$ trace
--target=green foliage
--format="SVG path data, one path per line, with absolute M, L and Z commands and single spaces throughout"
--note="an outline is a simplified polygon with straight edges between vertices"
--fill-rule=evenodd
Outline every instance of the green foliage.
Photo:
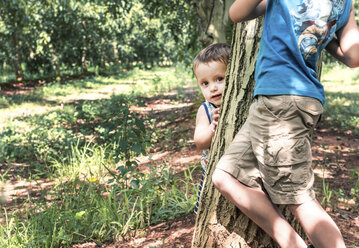
M 359 204 L 358 199 L 359 187 L 359 171 L 355 168 L 350 170 L 351 174 L 350 183 L 353 185 L 348 192 L 348 190 L 343 190 L 342 188 L 334 189 L 330 186 L 330 184 L 326 178 L 326 173 L 327 159 L 325 156 L 322 166 L 322 186 L 320 190 L 321 204 L 324 207 L 329 207 L 334 210 L 338 208 L 339 204 L 341 204 L 352 209 L 355 212 L 359 212 L 357 211 Z M 314 166 L 317 167 L 318 163 Z
M 7 98 L 2 96 L 1 98 L 0 96 L 0 108 L 6 108 L 10 106 L 10 104 Z
M 110 100 L 100 100 L 100 102 L 84 102 L 77 105 L 75 115 L 78 121 L 82 123 L 78 127 L 83 134 L 93 134 L 97 143 L 102 144 L 108 144 L 112 146 L 118 155 L 117 162 L 124 159 L 129 159 L 134 155 L 145 154 L 145 150 L 148 145 L 146 141 L 146 129 L 143 122 L 135 112 L 130 111 L 130 104 L 136 104 L 134 98 L 121 95 L 116 96 L 112 96 Z
M 192 211 L 196 196 L 197 187 L 193 183 L 191 174 L 192 170 L 187 170 L 182 179 L 173 174 L 166 164 L 157 167 L 153 167 L 149 173 L 140 173 L 130 167 L 119 167 L 116 174 L 112 173 L 117 183 L 110 186 L 100 183 L 106 179 L 87 167 L 87 171 L 82 171 L 72 177 L 72 180 L 67 181 L 60 178 L 59 184 L 40 201 L 29 200 L 23 207 L 26 211 L 13 214 L 3 213 L 6 218 L 6 224 L 0 227 L 0 247 L 68 247 L 72 244 L 87 241 L 95 241 L 99 246 L 103 243 L 119 236 L 128 236 L 152 223 L 156 223 Z M 106 159 L 103 152 L 97 151 L 98 147 L 91 147 L 92 155 L 88 159 L 96 161 L 102 161 L 102 165 L 112 163 L 110 158 Z M 71 163 L 85 164 L 88 160 L 80 159 L 88 155 L 86 150 L 79 150 L 71 156 L 76 159 Z M 98 155 L 102 154 L 100 159 Z
M 350 194 L 355 202 L 356 204 L 356 208 L 358 213 L 359 212 L 358 208 L 359 204 L 359 171 L 355 168 L 351 170 L 351 182 L 354 183 L 354 187 L 350 189 Z
M 323 196 L 322 200 L 321 205 L 324 206 L 331 203 L 331 200 L 333 195 L 333 191 L 329 189 L 329 184 L 325 179 L 325 174 L 326 162 L 324 162 L 323 167 L 322 185 L 322 192 Z
M 127 160 L 139 154 L 144 154 L 149 145 L 162 139 L 165 134 L 169 134 L 170 129 L 160 130 L 145 117 L 131 110 L 131 106 L 144 107 L 142 102 L 148 94 L 163 93 L 193 82 L 190 73 L 178 65 L 176 69 L 169 68 L 155 69 L 151 71 L 137 69 L 122 75 L 110 77 L 100 77 L 77 80 L 64 85 L 56 81 L 25 95 L 7 96 L 0 97 L 1 102 L 4 108 L 0 110 L 3 117 L 0 129 L 0 142 L 1 146 L 0 161 L 15 162 L 27 162 L 36 161 L 44 166 L 45 171 L 51 170 L 51 164 L 57 160 L 67 160 L 73 146 L 82 147 L 89 141 L 102 145 L 115 153 L 118 160 Z M 76 100 L 65 103 L 66 99 L 77 98 L 82 94 L 95 94 L 101 87 L 117 89 L 128 94 L 111 95 L 111 90 L 108 94 L 109 99 L 87 100 Z M 25 115 L 20 113 L 20 117 L 6 120 L 9 112 L 23 111 L 27 109 Z M 45 106 L 45 111 L 35 115 L 30 114 Z M 178 95 L 177 100 L 184 96 Z
M 58 179 L 50 191 L 42 191 L 39 199 L 30 197 L 15 211 L 0 213 L 7 218 L 6 224 L 0 227 L 0 247 L 69 247 L 76 242 L 93 241 L 100 245 L 105 242 L 115 239 L 120 236 L 127 237 L 148 225 L 189 213 L 193 209 L 198 189 L 192 178 L 193 168 L 189 168 L 182 174 L 174 174 L 165 161 L 149 168 L 146 173 L 138 169 L 135 157 L 146 152 L 156 142 L 164 139 L 161 127 L 151 122 L 146 116 L 138 114 L 131 109 L 145 106 L 140 102 L 158 92 L 165 92 L 193 82 L 190 72 L 179 67 L 175 68 L 158 68 L 151 71 L 137 69 L 118 76 L 76 80 L 69 84 L 64 85 L 56 81 L 25 96 L 11 97 L 3 97 L 4 108 L 0 110 L 7 122 L 2 122 L 0 137 L 0 163 L 23 162 L 30 163 L 29 172 L 33 179 L 40 175 Z M 126 89 L 127 94 L 110 95 L 94 100 L 80 100 L 82 93 L 98 92 L 100 87 Z M 8 118 L 7 112 L 13 112 L 26 106 L 30 108 L 29 112 L 35 112 L 41 104 L 47 105 L 47 111 L 32 115 L 27 114 Z M 184 97 L 180 95 L 172 99 L 174 104 L 183 101 Z
M 193 177 L 187 177 L 183 180 L 176 177 L 173 173 L 172 169 L 169 169 L 166 164 L 159 165 L 151 168 L 148 174 L 142 173 L 138 170 L 136 162 L 128 162 L 124 165 L 120 165 L 117 169 L 117 173 L 110 172 L 113 177 L 109 182 L 117 182 L 112 185 L 112 190 L 128 199 L 123 204 L 130 204 L 136 212 L 141 213 L 136 217 L 138 226 L 136 228 L 142 228 L 148 225 L 172 218 L 181 214 L 187 214 L 192 210 L 195 196 L 195 189 L 191 181 Z M 186 170 L 191 174 L 193 170 Z
M 15 0 L 0 2 L 0 37 L 3 43 L 0 49 L 0 72 L 16 72 L 16 76 L 20 81 L 24 75 L 27 79 L 31 79 L 33 74 L 37 74 L 41 77 L 54 76 L 58 77 L 68 71 L 86 73 L 92 68 L 97 73 L 106 72 L 106 68 L 118 64 L 127 69 L 137 65 L 147 69 L 157 64 L 166 66 L 178 61 L 191 60 L 196 47 L 197 36 L 193 29 L 195 25 L 195 10 L 190 2 L 177 1 L 155 2 L 146 0 L 124 1 L 99 1 L 77 0 L 68 1 Z M 5 80 L 13 78 L 6 75 Z
M 334 128 L 334 127 L 339 128 L 342 132 L 349 131 L 355 135 L 359 135 L 359 107 L 358 105 L 359 101 L 358 86 L 359 76 L 358 71 L 343 66 L 333 65 L 326 65 L 323 70 L 323 75 L 322 82 L 324 86 L 326 97 L 326 102 L 324 106 L 324 118 L 323 125 Z
M 21 131 L 21 127 L 16 124 L 6 127 L 0 135 L 0 142 L 3 152 L 0 156 L 2 160 L 23 162 L 28 161 L 39 161 L 46 164 L 53 160 L 65 159 L 70 152 L 73 145 L 83 146 L 88 138 L 92 139 L 97 143 L 111 146 L 118 155 L 118 160 L 123 159 L 128 159 L 143 152 L 143 155 L 148 144 L 146 141 L 146 130 L 144 125 L 136 113 L 130 111 L 129 104 L 135 103 L 132 97 L 121 95 L 114 96 L 107 100 L 101 100 L 93 102 L 87 101 L 80 103 L 74 107 L 69 107 L 62 110 L 57 110 L 38 116 L 34 116 L 29 119 L 29 129 Z

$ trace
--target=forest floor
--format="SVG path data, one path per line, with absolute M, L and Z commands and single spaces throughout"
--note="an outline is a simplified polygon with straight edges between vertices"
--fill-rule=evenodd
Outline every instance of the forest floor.
M 328 185 L 327 200 L 331 191 L 331 197 L 325 205 L 328 212 L 338 225 L 344 237 L 347 247 L 359 247 L 359 230 L 358 203 L 349 197 L 349 192 L 356 185 L 352 180 L 353 171 L 358 170 L 359 152 L 359 137 L 354 137 L 350 131 L 345 132 L 325 126 L 325 121 L 322 121 L 317 129 L 313 141 L 313 165 L 315 169 L 316 179 L 315 188 L 319 202 L 325 197 L 323 184 Z M 140 169 L 145 170 L 148 163 L 153 164 L 165 160 L 176 173 L 184 170 L 188 164 L 199 164 L 201 153 L 195 146 L 192 139 L 195 123 L 195 115 L 198 107 L 196 101 L 198 92 L 191 87 L 180 93 L 184 95 L 184 104 L 178 105 L 171 103 L 179 92 L 175 92 L 159 97 L 146 98 L 147 107 L 137 110 L 156 119 L 158 123 L 167 120 L 169 112 L 175 113 L 178 118 L 173 120 L 166 128 L 173 128 L 174 134 L 173 139 L 160 142 L 149 156 L 140 158 Z M 119 240 L 114 243 L 102 245 L 102 247 L 182 247 L 190 247 L 196 218 L 195 213 L 151 226 L 145 230 L 137 232 L 133 238 L 126 240 Z M 42 190 L 52 183 L 51 182 L 33 183 L 25 181 L 21 191 L 15 189 L 23 182 L 16 182 L 16 176 L 14 176 L 13 188 L 5 189 L 9 198 L 7 206 L 16 205 L 17 199 L 36 194 L 36 190 Z M 73 245 L 72 247 L 80 248 L 99 247 L 94 243 L 89 243 Z M 202 171 L 199 169 L 194 172 L 195 179 L 199 182 Z M 184 145 L 178 146 L 181 137 L 188 137 Z M 147 159 L 151 155 L 151 162 Z
M 342 233 L 348 247 L 359 247 L 359 211 L 358 202 L 349 201 L 345 202 L 345 196 L 340 197 L 336 197 L 341 190 L 345 191 L 344 195 L 348 194 L 353 187 L 355 182 L 351 182 L 352 171 L 358 167 L 359 157 L 359 137 L 353 137 L 350 131 L 343 133 L 339 130 L 326 127 L 322 121 L 317 129 L 313 141 L 313 164 L 316 177 L 315 187 L 319 202 L 323 199 L 323 179 L 326 185 L 329 184 L 329 192 L 332 191 L 332 197 L 326 205 L 326 209 L 330 215 L 338 225 Z M 134 238 L 107 245 L 106 247 L 171 247 L 182 248 L 191 247 L 192 239 L 196 217 L 194 213 L 186 216 L 181 217 L 152 226 L 143 231 L 138 233 Z M 188 139 L 188 147 L 178 149 L 174 143 L 172 149 L 164 150 L 151 154 L 154 161 L 166 158 L 167 162 L 176 171 L 180 171 L 184 169 L 188 163 L 199 163 L 202 152 L 196 148 L 192 139 Z M 180 127 L 176 130 L 178 138 L 182 136 L 183 130 L 187 130 L 193 135 L 195 123 L 195 119 L 193 117 L 196 113 L 197 107 L 191 105 L 174 111 L 182 118 L 181 123 L 186 123 L 185 127 Z M 166 112 L 174 106 L 170 104 L 171 96 L 164 96 L 163 98 L 146 101 L 148 114 L 152 114 L 156 113 L 156 118 L 165 119 L 167 115 Z M 196 91 L 185 95 L 191 103 L 195 97 Z M 200 182 L 201 170 L 196 170 L 194 176 Z M 73 247 L 97 247 L 89 244 L 84 244 Z

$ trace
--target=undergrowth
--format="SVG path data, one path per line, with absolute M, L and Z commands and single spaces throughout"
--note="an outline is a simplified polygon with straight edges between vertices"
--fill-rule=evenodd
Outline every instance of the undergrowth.
M 41 196 L 31 196 L 11 210 L 4 207 L 0 210 L 4 223 L 0 227 L 0 247 L 68 247 L 74 243 L 93 241 L 99 245 L 120 238 L 127 238 L 149 225 L 191 212 L 196 199 L 197 187 L 192 178 L 193 167 L 189 167 L 179 174 L 175 174 L 165 160 L 145 172 L 139 170 L 135 157 L 145 155 L 159 142 L 163 141 L 170 132 L 161 132 L 162 127 L 157 121 L 135 111 L 131 107 L 144 107 L 143 99 L 154 94 L 161 94 L 184 86 L 193 82 L 192 75 L 180 66 L 177 68 L 160 68 L 150 71 L 136 69 L 120 76 L 98 77 L 68 82 L 64 85 L 58 82 L 54 82 L 32 92 L 27 97 L 19 97 L 15 100 L 8 96 L 0 98 L 1 113 L 5 117 L 0 124 L 0 162 L 10 168 L 13 163 L 27 163 L 32 176 L 24 179 L 29 180 L 48 178 L 54 183 L 51 190 L 41 190 Z M 109 86 L 119 87 L 120 93 L 114 93 L 91 100 L 76 100 L 76 95 L 92 93 Z M 24 105 L 29 108 L 26 114 L 15 115 Z M 46 111 L 37 114 L 39 104 L 46 106 Z M 0 184 L 7 180 L 7 172 L 3 171 Z M 179 95 L 174 99 L 180 102 L 185 100 L 183 96 Z M 167 119 L 172 122 L 176 115 Z M 39 99 L 29 97 L 35 94 Z M 171 137 L 176 135 L 171 131 Z

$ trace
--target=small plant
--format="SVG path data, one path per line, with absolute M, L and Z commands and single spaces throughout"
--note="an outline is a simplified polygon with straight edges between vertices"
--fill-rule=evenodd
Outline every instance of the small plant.
M 321 204 L 323 207 L 327 205 L 330 205 L 332 196 L 333 196 L 333 192 L 329 187 L 329 183 L 326 182 L 325 177 L 325 173 L 326 167 L 324 162 L 323 167 L 322 184 L 322 188 L 323 198 Z
M 46 104 L 49 110 L 34 115 L 28 114 L 12 119 L 1 127 L 0 140 L 0 163 L 25 162 L 31 164 L 28 168 L 30 175 L 50 177 L 58 179 L 50 191 L 43 191 L 40 198 L 35 200 L 31 196 L 15 211 L 7 213 L 4 208 L 0 210 L 2 216 L 6 216 L 6 223 L 0 227 L 0 247 L 68 247 L 75 243 L 92 240 L 100 247 L 104 242 L 115 239 L 120 236 L 129 237 L 133 235 L 140 229 L 157 222 L 167 220 L 192 211 L 196 198 L 197 187 L 192 178 L 192 168 L 179 175 L 175 174 L 165 162 L 148 168 L 146 173 L 139 170 L 135 157 L 148 151 L 154 143 L 162 141 L 169 135 L 174 136 L 173 130 L 166 127 L 158 126 L 155 119 L 145 122 L 146 118 L 130 109 L 134 105 L 141 106 L 140 97 L 156 93 L 155 87 L 162 92 L 184 85 L 193 80 L 181 71 L 171 68 L 165 70 L 158 68 L 154 80 L 152 72 L 140 70 L 125 74 L 130 76 L 89 79 L 75 80 L 68 84 L 61 84 L 55 81 L 44 86 L 40 92 L 29 93 L 29 97 L 15 98 L 4 98 L 11 108 L 21 108 L 20 104 L 30 101 Z M 114 85 L 119 82 L 123 85 L 128 84 L 121 95 L 113 95 L 109 98 L 87 101 L 77 100 L 63 101 L 64 96 L 71 98 L 82 92 L 86 92 L 104 85 Z M 38 100 L 44 96 L 54 99 L 50 101 Z M 108 182 L 109 170 L 113 180 Z
M 350 189 L 350 194 L 355 202 L 356 206 L 359 206 L 359 171 L 355 168 L 351 170 L 351 182 L 354 183 L 354 187 Z M 356 209 L 358 209 L 357 207 Z
M 135 212 L 138 214 L 130 214 L 136 224 L 131 225 L 137 229 L 143 228 L 151 224 L 161 221 L 171 219 L 179 215 L 188 213 L 192 210 L 194 201 L 195 195 L 192 191 L 197 189 L 193 186 L 192 175 L 192 170 L 187 169 L 184 175 L 185 179 L 180 179 L 174 176 L 173 171 L 165 164 L 160 165 L 150 168 L 150 173 L 146 174 L 139 172 L 136 161 L 129 162 L 118 167 L 116 174 L 109 171 L 113 177 L 109 182 L 112 183 L 112 190 L 118 195 L 126 196 L 123 207 L 128 210 L 126 212 Z
M 6 97 L 2 96 L 1 98 L 0 96 L 0 109 L 4 108 L 8 108 L 10 105 L 9 101 Z
M 90 164 L 88 168 L 82 167 L 82 171 L 76 171 L 69 181 L 62 177 L 52 191 L 44 194 L 43 199 L 34 201 L 30 197 L 21 209 L 27 209 L 10 215 L 4 212 L 7 219 L 6 224 L 0 227 L 0 247 L 67 247 L 71 244 L 92 240 L 100 246 L 105 242 L 112 240 L 119 236 L 126 238 L 132 236 L 139 230 L 151 224 L 170 219 L 183 214 L 188 214 L 193 208 L 196 196 L 192 175 L 193 169 L 187 169 L 180 178 L 165 164 L 152 167 L 149 173 L 140 173 L 133 163 L 118 167 L 118 175 L 111 172 L 114 177 L 110 185 L 105 180 L 103 172 L 93 170 Z M 89 148 L 80 150 L 74 149 L 73 159 L 71 163 L 85 165 L 94 161 L 98 163 L 108 164 L 112 161 L 107 161 L 103 151 L 97 151 L 96 145 L 89 153 Z
M 334 210 L 337 207 L 339 202 L 342 201 L 343 201 L 344 204 L 346 204 L 346 200 L 344 199 L 345 195 L 344 190 L 341 188 L 339 188 L 338 191 L 333 190 L 333 192 L 335 196 L 335 202 L 333 202 L 332 207 Z

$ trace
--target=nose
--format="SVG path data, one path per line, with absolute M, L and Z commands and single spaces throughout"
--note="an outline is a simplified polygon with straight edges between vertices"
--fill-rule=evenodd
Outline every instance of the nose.
M 212 91 L 216 91 L 218 88 L 217 84 L 216 83 L 212 83 L 211 86 L 210 90 Z

